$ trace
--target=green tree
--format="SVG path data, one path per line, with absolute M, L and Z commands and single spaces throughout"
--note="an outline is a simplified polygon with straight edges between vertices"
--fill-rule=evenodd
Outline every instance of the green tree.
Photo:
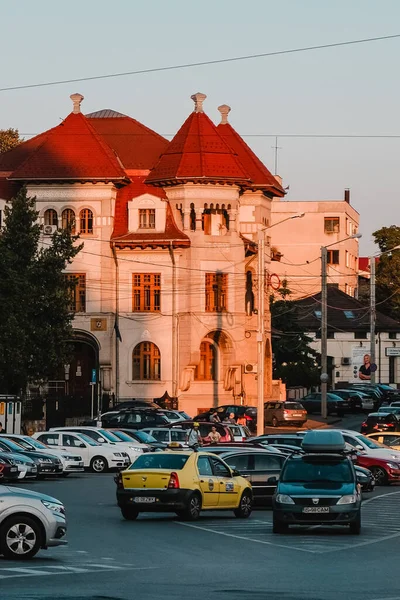
M 394 250 L 393 252 L 384 254 L 380 257 L 376 267 L 376 299 L 379 304 L 379 311 L 390 316 L 395 319 L 400 320 L 400 250 Z M 399 245 L 400 245 L 400 227 L 393 225 L 388 227 L 384 227 L 374 232 L 375 243 L 378 245 L 381 252 L 386 252 Z
M 5 225 L 0 235 L 0 301 L 2 309 L 2 318 L 0 322 L 0 393 L 23 393 L 28 383 L 48 379 L 63 364 L 67 363 L 70 349 L 68 342 L 72 333 L 70 305 L 70 288 L 63 275 L 63 271 L 83 246 L 75 243 L 77 238 L 66 229 L 55 232 L 49 245 L 41 247 L 40 238 L 40 228 L 37 222 L 38 213 L 35 209 L 35 198 L 28 198 L 24 187 L 5 209 Z
M 298 310 L 295 302 L 290 300 L 291 293 L 287 286 L 287 281 L 282 281 L 282 287 L 277 291 L 277 296 L 271 295 L 270 300 L 271 318 L 274 335 L 272 343 L 274 358 L 273 377 L 282 380 L 288 387 L 295 386 L 302 386 L 307 388 L 320 382 L 320 371 L 317 363 L 319 356 L 317 352 L 310 347 L 311 339 L 302 328 L 298 319 Z
M 0 154 L 4 153 L 13 148 L 24 140 L 19 137 L 19 133 L 17 129 L 10 128 L 6 130 L 0 130 Z

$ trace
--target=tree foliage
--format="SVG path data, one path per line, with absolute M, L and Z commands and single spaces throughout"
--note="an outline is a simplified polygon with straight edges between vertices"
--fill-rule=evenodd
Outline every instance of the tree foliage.
M 10 128 L 5 130 L 0 130 L 0 154 L 4 153 L 13 148 L 23 141 L 20 137 L 17 129 Z
M 384 254 L 380 257 L 376 267 L 376 299 L 379 304 L 379 310 L 397 320 L 400 320 L 400 250 L 394 250 L 393 252 Z M 375 243 L 378 245 L 381 252 L 386 252 L 395 247 L 400 245 L 400 227 L 393 225 L 388 227 L 384 227 L 374 232 Z
M 0 393 L 19 393 L 24 392 L 28 383 L 48 379 L 63 364 L 68 363 L 69 349 L 68 341 L 72 335 L 70 304 L 70 288 L 63 275 L 66 266 L 80 250 L 82 246 L 75 243 L 76 239 L 68 230 L 55 231 L 48 246 L 42 246 L 40 239 L 40 228 L 37 220 L 38 214 L 35 208 L 35 198 L 28 198 L 24 187 L 5 209 L 5 225 L 0 235 L 0 299 L 2 310 L 2 318 L 0 322 Z
M 276 296 L 270 296 L 270 304 L 273 334 L 272 347 L 273 345 L 274 362 L 273 375 L 276 379 L 280 378 L 288 387 L 301 386 L 308 388 L 319 383 L 320 377 L 320 372 L 317 362 L 319 355 L 310 345 L 312 339 L 307 336 L 298 319 L 298 310 L 295 302 L 289 299 L 291 294 L 285 280 Z

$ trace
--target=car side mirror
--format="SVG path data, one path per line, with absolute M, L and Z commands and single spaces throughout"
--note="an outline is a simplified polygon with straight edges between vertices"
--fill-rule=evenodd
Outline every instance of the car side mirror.
M 236 468 L 232 468 L 232 476 L 241 476 L 240 470 L 239 472 Z
M 360 445 L 356 445 L 355 448 L 360 451 L 362 451 L 365 449 Z
M 86 445 L 84 443 L 80 443 L 79 446 L 79 448 L 86 448 Z
M 102 437 L 99 437 L 97 441 L 99 443 L 104 443 L 105 441 L 106 440 Z
M 267 482 L 270 483 L 276 483 L 278 482 L 278 478 L 276 476 L 272 476 L 268 478 Z

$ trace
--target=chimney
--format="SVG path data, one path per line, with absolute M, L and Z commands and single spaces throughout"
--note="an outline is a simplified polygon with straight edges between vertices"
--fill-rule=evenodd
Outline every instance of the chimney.
M 197 93 L 192 95 L 191 98 L 194 102 L 195 106 L 194 112 L 198 113 L 202 113 L 203 111 L 203 104 L 204 100 L 208 97 L 206 95 L 199 92 Z
M 344 191 L 344 201 L 350 204 L 350 189 L 346 188 Z
M 80 108 L 81 103 L 84 99 L 84 96 L 78 93 L 76 93 L 69 96 L 73 103 L 73 113 L 78 115 L 81 111 L 81 106 Z

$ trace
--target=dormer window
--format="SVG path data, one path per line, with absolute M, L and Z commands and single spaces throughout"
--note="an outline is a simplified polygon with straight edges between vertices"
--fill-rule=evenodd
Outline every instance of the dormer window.
M 155 229 L 155 209 L 139 209 L 139 228 L 142 229 Z

